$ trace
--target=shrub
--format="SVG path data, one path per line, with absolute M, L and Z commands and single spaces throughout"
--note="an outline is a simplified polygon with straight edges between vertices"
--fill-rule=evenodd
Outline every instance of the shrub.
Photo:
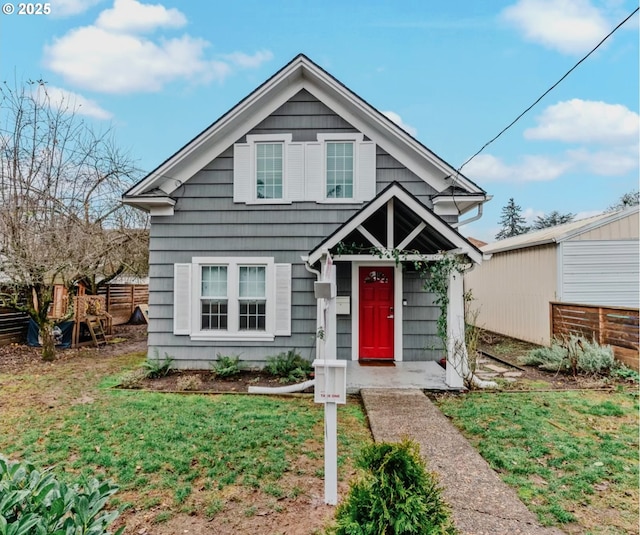
M 335 535 L 410 535 L 453 534 L 457 533 L 453 525 L 449 510 L 442 500 L 439 489 L 433 476 L 426 471 L 425 465 L 419 454 L 419 447 L 415 442 L 407 440 L 397 444 L 381 443 L 370 445 L 363 450 L 356 463 L 362 473 L 351 486 L 349 494 L 336 510 Z
M 306 380 L 309 377 L 313 370 L 311 363 L 307 360 L 297 353 L 296 349 L 292 349 L 285 353 L 283 352 L 275 356 L 268 357 L 265 368 L 268 373 L 274 376 L 280 377 L 282 382 L 294 382 Z
M 203 383 L 202 378 L 198 375 L 184 375 L 177 378 L 176 386 L 179 391 L 197 391 L 202 389 Z
M 237 375 L 241 372 L 240 361 L 240 356 L 226 356 L 218 354 L 216 362 L 211 364 L 212 372 L 216 377 L 229 377 Z
M 142 368 L 131 370 L 119 377 L 118 382 L 118 386 L 122 388 L 134 389 L 140 387 L 140 382 L 148 376 L 147 371 Z
M 109 535 L 107 528 L 119 515 L 118 511 L 107 512 L 103 510 L 110 496 L 114 494 L 118 487 L 108 482 L 100 482 L 95 479 L 88 479 L 79 484 L 69 486 L 57 480 L 49 470 L 37 471 L 30 463 L 10 461 L 0 455 L 0 533 L 20 535 L 67 535 Z M 120 528 L 115 535 L 123 532 L 125 528 Z
M 609 346 L 601 346 L 596 341 L 590 342 L 583 337 L 571 335 L 566 340 L 554 340 L 550 348 L 536 348 L 521 360 L 524 364 L 537 366 L 542 369 L 550 371 L 560 371 L 571 372 L 575 375 L 580 374 L 596 374 L 609 372 L 614 363 L 613 349 Z
M 163 377 L 171 373 L 172 365 L 175 360 L 166 353 L 164 359 L 161 360 L 156 352 L 155 358 L 146 360 L 142 366 L 146 373 L 146 377 L 153 379 Z

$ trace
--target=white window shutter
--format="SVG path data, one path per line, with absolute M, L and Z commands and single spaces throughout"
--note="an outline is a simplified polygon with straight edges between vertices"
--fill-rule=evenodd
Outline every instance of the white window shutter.
M 191 313 L 191 297 L 192 287 L 191 282 L 192 268 L 192 264 L 184 263 L 174 264 L 174 286 L 173 333 L 177 335 L 190 335 Z
M 291 277 L 292 269 L 291 264 L 277 263 L 275 266 L 275 312 L 276 316 L 275 321 L 275 336 L 291 336 Z
M 306 146 L 305 162 L 306 180 L 306 200 L 311 201 L 322 201 L 325 197 L 324 186 L 325 182 L 323 174 L 324 172 L 324 147 L 323 143 L 317 142 L 309 142 L 305 144 Z
M 376 193 L 376 146 L 374 142 L 358 142 L 357 184 L 357 200 L 362 201 L 367 201 L 373 199 Z
M 286 176 L 285 178 L 287 191 L 286 200 L 293 201 L 305 201 L 305 180 L 304 157 L 304 147 L 303 143 L 291 143 L 286 146 L 287 153 Z
M 252 190 L 254 181 L 252 175 L 251 148 L 249 144 L 234 144 L 233 168 L 233 200 L 237 203 L 245 203 L 253 199 Z

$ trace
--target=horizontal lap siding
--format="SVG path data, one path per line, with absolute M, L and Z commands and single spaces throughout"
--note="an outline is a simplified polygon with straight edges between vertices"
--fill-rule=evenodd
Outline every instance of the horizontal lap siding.
M 232 146 L 172 194 L 176 201 L 174 216 L 152 218 L 150 242 L 150 265 L 149 336 L 150 356 L 169 354 L 179 362 L 181 367 L 208 367 L 208 362 L 219 354 L 241 354 L 244 361 L 257 364 L 263 363 L 266 357 L 294 347 L 307 358 L 314 355 L 316 318 L 316 302 L 313 292 L 314 275 L 306 270 L 300 257 L 310 251 L 361 208 L 362 204 L 321 204 L 310 202 L 276 205 L 247 205 L 233 202 L 233 151 Z M 275 342 L 194 342 L 187 336 L 173 336 L 173 263 L 191 262 L 193 256 L 272 256 L 276 262 L 292 263 L 292 337 L 276 337 Z M 294 141 L 314 141 L 319 132 L 356 132 L 354 128 L 307 92 L 303 90 L 248 134 L 291 133 Z M 423 181 L 382 150 L 378 149 L 376 178 L 378 192 L 394 180 L 401 181 L 405 187 L 430 207 L 429 195 L 435 192 Z M 415 311 L 416 317 L 408 316 L 405 323 L 408 329 L 404 342 L 409 345 L 404 356 L 407 360 L 423 358 L 435 325 L 433 312 Z M 351 316 L 337 316 L 338 358 L 351 358 Z M 339 295 L 351 295 L 350 264 L 338 279 Z M 428 324 L 421 328 L 417 325 L 425 320 Z
M 433 303 L 433 295 L 426 292 L 423 288 L 423 282 L 417 272 L 404 272 L 403 289 L 403 298 L 407 300 L 407 306 L 403 307 L 403 361 L 439 360 L 443 356 L 442 343 L 437 334 L 437 320 L 440 314 L 439 307 Z

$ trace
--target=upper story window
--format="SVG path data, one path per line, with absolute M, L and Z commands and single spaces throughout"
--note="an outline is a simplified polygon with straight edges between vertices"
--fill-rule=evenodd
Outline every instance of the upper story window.
M 344 132 L 332 133 L 317 133 L 315 141 L 293 141 L 292 133 L 250 134 L 246 136 L 246 142 L 235 143 L 233 147 L 233 199 L 235 203 L 256 204 L 285 204 L 308 201 L 321 203 L 352 204 L 365 202 L 374 198 L 376 190 L 376 144 L 372 141 L 366 140 L 361 132 Z
M 354 142 L 326 142 L 326 198 L 339 198 L 350 199 L 354 197 Z
M 283 172 L 284 168 L 283 161 L 283 143 L 257 143 L 255 147 L 256 163 L 255 161 L 256 179 L 256 199 L 282 199 L 283 195 Z

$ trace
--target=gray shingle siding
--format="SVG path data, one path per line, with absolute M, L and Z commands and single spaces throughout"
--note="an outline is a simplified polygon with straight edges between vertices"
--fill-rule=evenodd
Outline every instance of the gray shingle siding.
M 149 356 L 168 354 L 175 358 L 179 367 L 207 368 L 217 354 L 242 354 L 242 359 L 251 364 L 260 364 L 266 357 L 296 347 L 304 357 L 313 357 L 316 309 L 313 287 L 314 276 L 306 270 L 300 257 L 311 250 L 361 208 L 363 204 L 326 204 L 311 202 L 275 205 L 247 205 L 233 202 L 233 151 L 231 147 L 171 194 L 176 201 L 174 216 L 152 217 L 150 244 Z M 292 335 L 288 337 L 279 336 L 272 342 L 196 342 L 185 336 L 173 336 L 173 263 L 191 262 L 194 256 L 271 256 L 277 262 L 292 263 Z M 253 129 L 250 134 L 292 132 L 294 141 L 314 141 L 318 132 L 355 131 L 353 127 L 305 91 L 301 92 Z M 405 295 L 409 296 L 412 306 L 405 307 L 404 338 L 406 360 L 436 358 L 435 354 L 424 351 L 430 334 L 435 332 L 434 309 L 427 301 L 427 297 L 410 278 L 405 283 Z M 436 191 L 378 147 L 377 156 L 377 192 L 393 181 L 401 181 L 407 189 L 431 208 L 429 197 Z M 351 316 L 338 316 L 338 358 L 351 358 Z M 339 271 L 338 287 L 340 295 L 349 295 L 351 290 L 350 266 L 345 264 Z

